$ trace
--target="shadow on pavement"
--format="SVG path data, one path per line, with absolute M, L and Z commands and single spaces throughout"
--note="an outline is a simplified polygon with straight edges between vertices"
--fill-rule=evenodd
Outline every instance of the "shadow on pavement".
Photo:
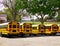
M 31 35 L 33 36 L 16 36 L 4 37 L 5 38 L 12 38 L 10 39 L 17 38 L 28 38 L 39 37 L 51 37 L 60 36 L 60 35 L 50 35 L 52 36 L 46 35 L 48 36 L 44 35 L 39 35 L 35 36 Z

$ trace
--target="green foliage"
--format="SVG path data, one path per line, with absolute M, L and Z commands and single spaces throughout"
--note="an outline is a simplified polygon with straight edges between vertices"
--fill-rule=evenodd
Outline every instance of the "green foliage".
M 37 13 L 41 14 L 41 11 L 45 16 L 45 14 L 49 14 L 51 18 L 53 15 L 51 15 L 54 10 L 57 10 L 54 8 L 59 7 L 60 9 L 60 0 L 14 0 L 15 3 L 13 8 L 15 9 L 12 9 L 12 13 L 15 15 L 13 15 L 9 13 L 8 14 L 13 16 L 16 17 L 17 16 L 20 9 L 24 9 L 22 10 L 26 9 L 29 13 L 36 14 Z
M 60 0 L 15 0 L 16 3 L 15 6 L 16 11 L 19 11 L 21 9 L 25 9 L 30 13 L 34 14 L 38 13 L 41 14 L 41 11 L 45 16 L 45 14 L 49 14 L 51 19 L 52 17 L 53 19 L 53 11 L 57 9 L 54 8 L 59 7 L 60 7 L 59 3 L 60 5 Z
M 13 18 L 11 13 L 9 9 L 4 9 L 4 13 L 7 15 L 7 19 L 8 21 L 12 21 Z
M 60 0 L 49 0 L 48 2 L 50 6 L 59 7 Z
M 17 14 L 16 19 L 19 23 L 20 19 L 18 15 Z
M 57 21 L 60 21 L 60 16 L 58 16 L 57 19 Z
M 57 18 L 57 21 L 60 21 L 60 9 L 58 13 L 59 13 L 59 14 Z
M 29 0 L 15 0 L 15 10 L 18 11 L 21 9 L 25 9 L 27 6 L 27 1 Z

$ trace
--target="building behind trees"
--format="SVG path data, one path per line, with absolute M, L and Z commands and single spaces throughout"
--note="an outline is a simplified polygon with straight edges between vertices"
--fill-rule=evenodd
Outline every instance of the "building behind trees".
M 0 23 L 8 22 L 7 21 L 7 15 L 5 14 L 0 14 Z

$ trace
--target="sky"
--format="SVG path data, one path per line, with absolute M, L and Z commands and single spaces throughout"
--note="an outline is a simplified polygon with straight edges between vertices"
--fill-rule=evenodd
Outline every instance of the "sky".
M 5 7 L 4 8 L 3 4 L 0 3 L 0 11 L 2 11 Z M 3 0 L 0 0 L 1 3 Z

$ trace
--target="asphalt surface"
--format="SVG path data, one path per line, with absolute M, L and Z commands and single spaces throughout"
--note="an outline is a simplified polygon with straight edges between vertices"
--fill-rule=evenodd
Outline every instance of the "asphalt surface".
M 60 36 L 40 36 L 38 37 L 16 37 L 12 38 L 0 37 L 0 46 L 60 46 Z

